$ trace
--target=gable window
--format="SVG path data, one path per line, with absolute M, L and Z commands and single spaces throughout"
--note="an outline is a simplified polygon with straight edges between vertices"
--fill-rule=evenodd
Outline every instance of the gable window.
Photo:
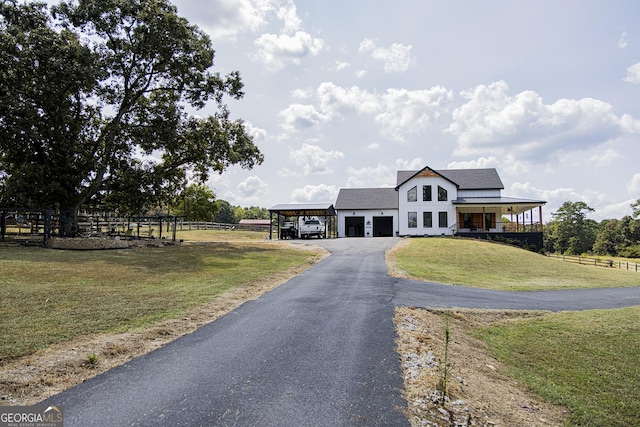
M 408 212 L 408 228 L 417 228 L 417 212 Z
M 407 201 L 410 202 L 416 202 L 417 200 L 417 186 L 414 186 L 414 187 L 407 191 Z
M 448 199 L 448 197 L 447 190 L 445 189 L 440 186 L 438 186 L 438 201 L 447 201 Z
M 432 186 L 430 185 L 425 185 L 421 188 L 423 188 L 423 201 L 432 201 Z
M 448 228 L 448 214 L 445 210 L 445 212 L 439 212 L 439 228 Z
M 432 228 L 433 226 L 432 221 L 433 223 L 432 216 L 432 212 L 423 212 L 423 227 L 426 228 Z

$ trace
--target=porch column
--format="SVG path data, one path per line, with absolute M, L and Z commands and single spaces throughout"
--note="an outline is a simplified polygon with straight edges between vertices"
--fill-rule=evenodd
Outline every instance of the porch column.
M 485 208 L 483 205 L 482 212 L 482 224 L 483 232 L 486 231 L 486 223 L 485 212 Z
M 457 234 L 459 231 L 459 214 L 457 206 L 455 209 L 456 231 Z
M 540 231 L 542 234 L 543 230 L 542 213 L 542 206 L 539 206 L 539 217 Z

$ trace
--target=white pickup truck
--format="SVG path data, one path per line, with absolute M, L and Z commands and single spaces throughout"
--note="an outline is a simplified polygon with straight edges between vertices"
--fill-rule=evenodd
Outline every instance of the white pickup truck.
M 299 229 L 300 237 L 303 238 L 308 238 L 312 236 L 316 236 L 319 238 L 324 238 L 326 237 L 324 224 L 317 218 L 306 218 L 301 221 Z

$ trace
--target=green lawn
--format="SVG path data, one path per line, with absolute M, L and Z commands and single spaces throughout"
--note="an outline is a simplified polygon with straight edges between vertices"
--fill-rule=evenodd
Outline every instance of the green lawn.
M 640 273 L 607 268 L 572 264 L 514 247 L 473 239 L 437 238 L 410 239 L 407 246 L 397 251 L 395 258 L 397 267 L 412 277 L 422 280 L 498 290 L 525 291 L 570 288 L 625 287 L 640 285 Z
M 498 325 L 477 330 L 476 334 L 486 342 L 497 357 L 507 363 L 515 379 L 526 384 L 530 389 L 552 402 L 565 405 L 571 410 L 570 424 L 582 426 L 637 426 L 640 419 L 640 365 L 638 357 L 640 353 L 640 306 L 625 309 L 556 313 L 539 318 L 522 320 L 506 325 Z
M 227 243 L 219 243 L 101 251 L 65 251 L 26 247 L 0 248 L 0 361 L 32 353 L 51 344 L 78 336 L 102 332 L 122 331 L 147 325 L 159 320 L 175 317 L 191 308 L 209 301 L 230 288 L 281 272 L 293 266 L 307 265 L 316 254 L 309 251 L 294 250 L 264 242 Z
M 571 410 L 570 425 L 587 426 L 625 426 L 638 425 L 640 411 L 640 306 L 623 309 L 554 313 L 539 317 L 501 323 L 478 329 L 473 333 L 485 341 L 496 356 L 507 364 L 513 377 L 550 401 L 567 406 Z M 500 290 L 527 290 L 640 286 L 640 273 L 567 263 L 513 247 L 482 241 L 447 238 L 430 238 L 426 239 L 413 239 L 393 256 L 396 266 L 410 275 L 423 280 Z

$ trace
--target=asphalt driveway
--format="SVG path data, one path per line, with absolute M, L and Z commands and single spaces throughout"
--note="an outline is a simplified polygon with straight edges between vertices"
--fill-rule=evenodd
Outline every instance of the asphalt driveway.
M 387 274 L 383 253 L 397 243 L 397 238 L 349 239 L 300 241 L 300 244 L 320 244 L 332 252 L 332 256 L 274 290 L 160 349 L 141 357 L 46 400 L 43 404 L 64 406 L 65 426 L 232 426 L 272 426 L 409 425 L 402 411 L 402 378 L 394 341 L 393 311 L 395 305 L 413 305 L 419 307 L 456 307 L 561 310 L 572 310 L 640 305 L 640 288 L 520 293 L 491 291 L 391 278 Z

